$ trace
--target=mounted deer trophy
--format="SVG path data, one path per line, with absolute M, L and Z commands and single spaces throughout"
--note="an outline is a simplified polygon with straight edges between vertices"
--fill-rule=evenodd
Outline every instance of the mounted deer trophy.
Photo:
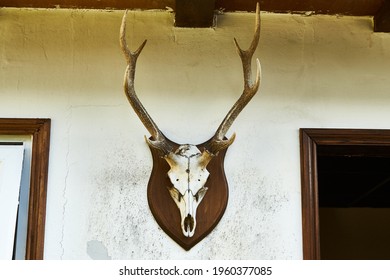
M 228 197 L 228 191 L 223 162 L 227 148 L 232 144 L 235 138 L 234 133 L 229 140 L 225 136 L 235 119 L 257 92 L 260 84 L 261 69 L 259 60 L 257 60 L 257 72 L 254 84 L 251 77 L 251 62 L 253 54 L 257 47 L 260 35 L 260 13 L 259 4 L 257 4 L 256 13 L 255 33 L 251 44 L 248 50 L 241 50 L 235 38 L 234 40 L 237 50 L 242 62 L 244 75 L 244 89 L 242 94 L 230 110 L 211 139 L 202 144 L 196 145 L 189 144 L 179 145 L 170 140 L 164 135 L 150 116 L 136 95 L 134 84 L 136 61 L 146 43 L 146 39 L 135 52 L 130 51 L 126 42 L 126 12 L 123 18 L 120 30 L 120 44 L 127 61 L 127 66 L 124 79 L 124 90 L 129 102 L 144 125 L 151 135 L 149 139 L 144 137 L 153 155 L 153 168 L 148 187 L 148 202 L 153 215 L 161 228 L 186 250 L 188 250 L 206 236 L 214 228 L 221 218 L 226 208 Z

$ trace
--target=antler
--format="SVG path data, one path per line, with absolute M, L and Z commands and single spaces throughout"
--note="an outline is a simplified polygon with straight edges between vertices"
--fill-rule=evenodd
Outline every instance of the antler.
M 148 139 L 145 135 L 145 139 L 148 144 L 160 150 L 163 155 L 167 155 L 172 151 L 173 147 L 160 130 L 148 113 L 138 98 L 135 91 L 134 85 L 135 71 L 137 59 L 142 50 L 146 44 L 147 40 L 145 40 L 135 52 L 130 51 L 127 45 L 126 38 L 126 23 L 127 9 L 122 20 L 120 31 L 120 45 L 125 56 L 128 65 L 125 72 L 124 81 L 124 90 L 128 100 L 131 105 L 143 124 L 152 136 L 153 140 Z
M 255 33 L 251 44 L 248 50 L 242 50 L 239 45 L 236 39 L 234 38 L 235 45 L 242 62 L 244 77 L 244 89 L 242 94 L 230 110 L 218 128 L 210 142 L 206 146 L 208 151 L 215 155 L 220 151 L 226 148 L 232 144 L 235 138 L 235 132 L 230 139 L 224 139 L 225 135 L 233 123 L 236 118 L 257 92 L 260 85 L 261 75 L 261 66 L 259 60 L 256 58 L 257 66 L 257 71 L 255 83 L 252 82 L 251 73 L 251 60 L 259 42 L 260 34 L 260 10 L 259 3 L 257 3 L 256 12 Z

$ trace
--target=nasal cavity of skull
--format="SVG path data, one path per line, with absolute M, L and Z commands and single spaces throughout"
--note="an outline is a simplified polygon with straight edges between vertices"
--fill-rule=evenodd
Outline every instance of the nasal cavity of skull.
M 186 230 L 191 232 L 193 230 L 194 226 L 194 218 L 189 214 L 185 217 L 184 222 L 184 226 Z

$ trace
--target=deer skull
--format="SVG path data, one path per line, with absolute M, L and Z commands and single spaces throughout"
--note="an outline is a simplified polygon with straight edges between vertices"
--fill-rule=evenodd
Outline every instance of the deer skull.
M 202 153 L 195 145 L 188 144 L 179 146 L 174 152 L 174 147 L 171 142 L 167 139 L 150 116 L 138 98 L 135 91 L 134 84 L 136 62 L 139 55 L 146 44 L 146 39 L 135 52 L 130 51 L 127 45 L 126 38 L 126 12 L 123 18 L 120 33 L 120 44 L 126 59 L 127 63 L 124 80 L 124 90 L 129 102 L 140 119 L 146 128 L 152 136 L 151 140 L 145 137 L 148 144 L 159 151 L 160 155 L 164 158 L 170 167 L 168 172 L 168 176 L 172 185 L 168 187 L 169 193 L 180 211 L 181 219 L 181 227 L 183 235 L 191 238 L 194 234 L 196 226 L 196 214 L 197 208 L 206 194 L 207 190 L 205 186 L 209 173 L 206 168 L 211 159 L 221 151 L 225 149 L 232 144 L 235 138 L 235 133 L 228 140 L 225 136 L 230 127 L 236 118 L 256 93 L 260 85 L 260 63 L 257 59 L 257 71 L 254 83 L 251 77 L 251 59 L 257 47 L 260 35 L 260 11 L 259 4 L 257 4 L 256 11 L 256 20 L 254 37 L 248 50 L 242 50 L 235 39 L 234 40 L 237 50 L 242 62 L 244 77 L 244 90 L 240 97 L 227 114 L 211 139 L 205 143 L 205 149 Z
M 205 184 L 210 173 L 205 168 L 213 156 L 207 151 L 202 152 L 194 145 L 186 145 L 181 145 L 175 152 L 171 152 L 166 156 L 164 157 L 171 168 L 168 173 L 168 176 L 172 184 L 168 189 L 170 194 L 180 211 L 181 219 L 181 226 L 183 234 L 187 237 L 192 237 L 196 227 L 196 212 L 198 207 L 207 191 Z

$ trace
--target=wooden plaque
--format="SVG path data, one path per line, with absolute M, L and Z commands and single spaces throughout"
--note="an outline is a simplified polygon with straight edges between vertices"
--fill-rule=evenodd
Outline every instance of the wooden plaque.
M 160 227 L 176 242 L 186 250 L 190 250 L 195 245 L 210 233 L 218 223 L 224 214 L 228 200 L 228 186 L 224 170 L 224 160 L 227 149 L 221 151 L 208 164 L 207 169 L 210 174 L 208 179 L 205 185 L 208 189 L 202 201 L 198 206 L 196 217 L 197 225 L 195 230 L 195 234 L 191 237 L 184 236 L 181 229 L 181 222 L 179 210 L 169 193 L 168 188 L 171 184 L 167 174 L 170 168 L 165 159 L 160 157 L 159 151 L 151 147 L 151 151 L 153 158 L 153 167 L 147 190 L 148 203 L 152 213 Z M 206 143 L 196 146 L 202 151 Z M 180 145 L 172 143 L 177 147 Z

